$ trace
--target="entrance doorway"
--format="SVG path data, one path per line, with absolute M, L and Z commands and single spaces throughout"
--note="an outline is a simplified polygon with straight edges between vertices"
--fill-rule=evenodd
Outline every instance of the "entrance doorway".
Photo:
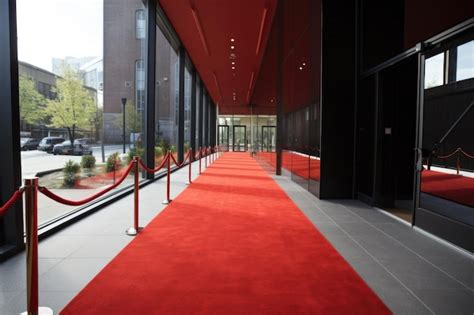
M 229 151 L 229 126 L 225 125 L 218 125 L 218 145 L 221 146 L 224 151 Z
M 265 152 L 274 152 L 276 147 L 276 127 L 274 126 L 262 126 L 262 136 L 261 140 L 262 146 L 261 150 Z
M 247 151 L 247 139 L 246 126 L 244 125 L 234 125 L 233 127 L 232 144 L 232 148 L 234 152 L 243 152 Z

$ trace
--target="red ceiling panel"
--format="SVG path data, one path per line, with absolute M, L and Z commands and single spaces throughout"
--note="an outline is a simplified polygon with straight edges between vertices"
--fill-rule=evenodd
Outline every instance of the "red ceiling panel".
M 214 101 L 219 105 L 221 113 L 232 113 L 236 111 L 242 112 L 247 107 L 251 98 L 264 53 L 276 7 L 276 0 L 240 0 L 236 1 L 220 0 L 160 0 L 160 3 L 183 43 Z M 235 53 L 235 60 L 230 56 Z M 231 69 L 235 65 L 235 70 Z

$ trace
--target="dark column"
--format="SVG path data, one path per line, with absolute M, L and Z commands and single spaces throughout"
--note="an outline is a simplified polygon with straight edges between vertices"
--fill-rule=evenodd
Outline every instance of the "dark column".
M 146 82 L 147 89 L 146 92 L 147 93 L 144 120 L 144 126 L 143 133 L 144 131 L 145 161 L 148 168 L 155 168 L 155 154 L 154 150 L 155 144 L 155 112 L 156 66 L 156 5 L 154 0 L 150 0 L 148 7 L 147 5 L 148 15 L 147 53 Z M 146 178 L 151 179 L 155 176 L 153 174 L 146 173 Z
M 212 129 L 212 135 L 213 143 L 211 143 L 215 146 L 217 143 L 216 139 L 217 133 L 217 106 L 215 103 L 213 106 L 213 112 Z
M 276 119 L 276 175 L 281 175 L 282 163 L 282 153 L 283 145 L 284 129 L 283 121 L 284 117 L 283 104 L 283 58 L 283 39 L 283 1 L 278 1 L 277 8 L 275 25 L 278 36 L 277 48 L 277 62 L 276 85 L 276 108 L 277 106 Z
M 16 6 L 14 0 L 0 0 L 0 105 L 0 124 L 2 128 L 0 135 L 0 152 L 2 152 L 0 167 L 0 204 L 4 204 L 21 184 L 21 158 L 19 144 L 19 118 L 18 75 L 17 40 L 16 21 Z M 19 200 L 0 220 L 0 262 L 22 249 L 24 245 L 23 240 L 23 227 L 22 204 Z
M 210 97 L 207 91 L 206 90 L 206 95 L 204 105 L 204 132 L 203 130 L 204 136 L 204 144 L 206 147 L 209 146 L 209 113 L 210 101 Z
M 191 138 L 190 145 L 193 152 L 196 152 L 196 105 L 197 107 L 196 100 L 196 80 L 197 74 L 195 69 L 193 69 L 192 72 L 192 79 L 191 83 L 192 87 L 191 92 L 191 127 L 190 125 L 191 131 Z
M 198 125 L 198 146 L 202 148 L 204 144 L 203 139 L 203 122 L 204 112 L 203 114 L 204 106 L 204 96 L 205 98 L 204 91 L 204 86 L 202 80 L 200 82 L 200 87 L 199 106 Z
M 323 0 L 322 11 L 322 54 L 321 87 L 321 167 L 320 198 L 352 198 L 353 172 L 354 126 L 356 66 L 355 30 L 356 20 L 356 1 L 334 0 Z M 339 44 L 344 42 L 344 48 Z
M 184 159 L 184 132 L 185 106 L 184 102 L 185 84 L 185 50 L 183 46 L 179 50 L 179 74 L 178 109 L 178 146 L 177 150 L 178 156 L 178 163 L 182 163 Z

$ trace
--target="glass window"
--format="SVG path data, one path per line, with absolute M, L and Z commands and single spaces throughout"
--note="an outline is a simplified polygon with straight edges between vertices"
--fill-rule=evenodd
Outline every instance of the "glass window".
M 146 19 L 145 10 L 137 10 L 135 15 L 136 17 L 136 38 L 139 39 L 144 39 L 146 36 Z
M 429 58 L 425 60 L 425 88 L 426 89 L 442 85 L 444 84 L 444 52 Z
M 155 111 L 156 115 L 155 138 L 155 163 L 159 163 L 169 149 L 176 155 L 178 131 L 178 116 L 179 76 L 179 59 L 177 53 L 168 41 L 158 26 L 156 32 L 156 45 L 157 49 L 156 54 L 156 88 Z
M 145 40 L 135 41 L 135 32 L 142 38 L 146 37 L 146 18 L 144 1 L 136 1 L 125 6 L 119 5 L 114 1 L 92 0 L 87 1 L 27 0 L 17 0 L 18 47 L 20 87 L 21 134 L 39 141 L 33 146 L 21 145 L 22 178 L 40 173 L 39 183 L 54 193 L 66 199 L 78 200 L 89 196 L 111 185 L 125 175 L 125 180 L 117 189 L 133 185 L 133 175 L 126 175 L 125 170 L 133 155 L 143 156 L 142 137 L 142 114 L 136 109 L 143 107 L 146 86 L 143 60 L 146 60 Z M 40 226 L 79 208 L 58 204 L 39 193 L 39 224 Z M 137 13 L 137 31 L 134 23 L 124 23 L 120 16 L 134 17 Z M 50 39 L 45 45 L 45 33 Z M 122 99 L 126 99 L 126 105 L 122 106 Z M 122 125 L 125 116 L 125 131 Z
M 200 81 L 199 77 L 196 77 L 196 129 L 195 133 L 196 145 L 196 150 L 198 149 L 199 145 L 199 116 L 201 100 L 200 97 Z
M 474 40 L 457 47 L 457 53 L 456 76 L 456 81 L 464 80 L 467 79 L 474 78 Z
M 143 111 L 145 104 L 145 65 L 144 60 L 140 59 L 142 60 L 137 60 L 135 63 L 135 73 L 136 101 L 136 106 L 137 110 L 142 111 Z
M 191 107 L 192 79 L 189 70 L 185 67 L 185 82 L 184 105 L 184 150 L 185 154 L 189 150 L 190 146 L 191 136 Z

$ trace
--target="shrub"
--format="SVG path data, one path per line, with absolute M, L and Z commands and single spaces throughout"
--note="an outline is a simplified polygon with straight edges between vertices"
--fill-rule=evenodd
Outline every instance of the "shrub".
M 70 160 L 65 163 L 65 165 L 63 169 L 63 180 L 64 186 L 70 187 L 74 186 L 75 183 L 77 179 L 77 174 L 80 170 L 80 168 L 79 164 L 74 162 Z
M 81 167 L 85 169 L 93 169 L 95 166 L 96 160 L 94 156 L 92 155 L 83 155 L 81 161 Z
M 120 164 L 120 160 L 119 153 L 117 152 L 115 152 L 108 157 L 106 163 L 106 172 L 110 172 L 117 168 Z
M 128 164 L 132 161 L 134 156 L 139 156 L 143 161 L 144 157 L 144 153 L 145 153 L 143 148 L 137 147 L 139 148 L 133 148 L 128 151 L 127 160 L 127 164 Z
M 68 160 L 65 164 L 64 169 L 63 167 L 63 172 L 66 173 L 70 173 L 74 174 L 78 173 L 80 169 L 80 165 L 79 164 L 72 161 L 73 160 Z
M 168 152 L 166 151 L 170 150 L 170 144 L 165 138 L 161 138 L 161 139 L 159 143 L 159 147 L 161 147 L 163 153 Z
M 156 145 L 154 150 L 155 152 L 155 157 L 162 157 L 163 155 L 163 151 L 161 147 L 157 146 Z

